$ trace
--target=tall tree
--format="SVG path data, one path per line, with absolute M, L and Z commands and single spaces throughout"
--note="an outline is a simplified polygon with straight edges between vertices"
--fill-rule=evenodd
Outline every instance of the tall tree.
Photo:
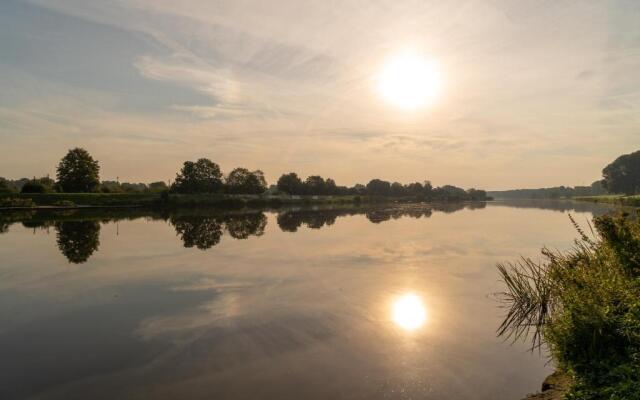
M 259 170 L 251 171 L 245 168 L 236 168 L 229 173 L 226 182 L 226 188 L 227 192 L 235 194 L 258 194 L 263 193 L 266 189 L 266 181 L 263 172 Z
M 177 175 L 173 188 L 176 192 L 183 193 L 212 193 L 219 192 L 222 187 L 222 174 L 218 165 L 210 160 L 202 157 L 195 162 L 189 161 L 184 162 L 182 169 Z
M 309 176 L 304 183 L 305 189 L 306 194 L 315 195 L 324 195 L 326 191 L 326 183 L 324 179 L 320 176 Z
M 277 188 L 281 191 L 286 193 L 290 195 L 296 195 L 303 194 L 303 184 L 301 180 L 296 173 L 292 172 L 288 174 L 283 174 L 279 179 L 277 183 Z
M 621 156 L 604 168 L 602 172 L 603 176 L 603 186 L 611 193 L 623 193 L 629 195 L 640 193 L 640 150 L 635 152 Z
M 391 184 L 387 181 L 383 181 L 379 179 L 373 179 L 366 185 L 367 191 L 370 195 L 374 195 L 385 196 L 389 195 L 391 190 Z
M 57 178 L 60 188 L 65 192 L 93 192 L 99 185 L 99 165 L 98 161 L 94 160 L 88 152 L 81 148 L 75 148 L 70 150 L 61 160 L 57 169 Z

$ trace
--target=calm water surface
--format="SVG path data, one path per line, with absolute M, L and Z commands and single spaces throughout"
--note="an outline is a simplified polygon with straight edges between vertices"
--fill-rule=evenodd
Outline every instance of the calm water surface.
M 163 214 L 139 212 L 37 214 L 0 215 L 0 399 L 42 398 L 47 399 L 516 399 L 536 390 L 552 368 L 543 355 L 528 353 L 526 344 L 511 345 L 494 336 L 503 312 L 490 294 L 501 289 L 494 263 L 522 256 L 538 257 L 540 247 L 569 248 L 575 235 L 566 213 L 571 211 L 580 223 L 603 211 L 603 205 L 523 202 L 490 204 L 324 210 L 284 210 L 225 213 L 184 211 Z

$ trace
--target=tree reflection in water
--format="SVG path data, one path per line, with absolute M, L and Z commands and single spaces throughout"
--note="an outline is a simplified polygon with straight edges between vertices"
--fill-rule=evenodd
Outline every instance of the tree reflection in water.
M 223 233 L 221 221 L 216 217 L 185 216 L 187 217 L 179 217 L 171 218 L 171 222 L 174 226 L 177 234 L 183 242 L 184 246 L 188 248 L 193 247 L 203 250 L 209 249 L 219 243 Z
M 225 218 L 225 225 L 229 235 L 235 239 L 246 239 L 253 235 L 254 236 L 260 236 L 264 234 L 264 231 L 267 224 L 267 217 L 263 212 L 257 213 L 243 214 Z
M 78 264 L 86 262 L 93 253 L 98 249 L 99 245 L 100 223 L 95 221 L 67 221 L 63 222 L 56 222 L 55 225 L 58 247 L 63 255 L 67 258 L 70 263 Z
M 246 239 L 252 236 L 259 236 L 263 234 L 267 223 L 267 218 L 264 213 L 260 212 L 251 213 L 233 214 L 213 216 L 189 216 L 171 217 L 171 224 L 175 227 L 177 235 L 182 239 L 185 248 L 194 247 L 203 250 L 208 249 L 218 244 L 223 236 L 223 229 L 225 229 L 233 239 Z
M 187 248 L 195 247 L 202 250 L 210 249 L 219 243 L 225 231 L 234 239 L 247 239 L 252 236 L 260 236 L 264 234 L 268 219 L 264 212 L 257 210 L 226 212 L 219 210 L 189 210 L 185 209 L 169 210 L 93 210 L 71 210 L 61 211 L 31 210 L 27 212 L 13 212 L 0 215 L 0 233 L 5 233 L 13 223 L 21 223 L 26 228 L 47 230 L 51 226 L 55 227 L 58 248 L 69 262 L 77 264 L 86 262 L 99 248 L 100 224 L 125 220 L 134 220 L 140 218 L 168 221 L 174 226 L 177 235 Z M 356 207 L 313 209 L 308 208 L 279 210 L 276 217 L 277 223 L 281 230 L 287 232 L 296 232 L 303 224 L 312 229 L 317 229 L 334 224 L 339 217 L 363 215 L 372 223 L 379 223 L 404 217 L 419 218 L 429 218 L 433 212 L 454 212 L 466 208 L 471 210 L 485 207 L 487 203 L 444 203 L 389 206 Z

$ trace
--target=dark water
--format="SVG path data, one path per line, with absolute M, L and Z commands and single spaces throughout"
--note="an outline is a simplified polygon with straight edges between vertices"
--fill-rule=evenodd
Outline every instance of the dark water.
M 0 398 L 95 399 L 516 399 L 536 390 L 552 368 L 543 355 L 527 353 L 525 344 L 510 345 L 495 337 L 502 312 L 490 294 L 501 289 L 494 263 L 524 255 L 537 257 L 541 246 L 569 248 L 575 235 L 566 213 L 571 211 L 580 223 L 607 209 L 587 203 L 520 203 L 316 210 L 282 210 L 222 213 L 189 210 L 161 214 L 140 211 L 0 214 Z

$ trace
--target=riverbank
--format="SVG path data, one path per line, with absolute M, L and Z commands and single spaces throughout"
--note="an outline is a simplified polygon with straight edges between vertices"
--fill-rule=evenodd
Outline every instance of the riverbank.
M 539 393 L 529 395 L 522 400 L 561 400 L 571 385 L 571 380 L 566 374 L 556 371 L 545 379 L 542 385 L 541 390 Z
M 498 333 L 503 337 L 521 338 L 530 337 L 533 347 L 546 345 L 556 365 L 560 365 L 576 379 L 567 390 L 567 398 L 585 400 L 614 399 L 638 399 L 640 390 L 640 222 L 636 213 L 619 212 L 596 217 L 591 225 L 592 230 L 585 230 L 572 219 L 579 237 L 572 248 L 565 252 L 542 249 L 543 261 L 536 261 L 525 257 L 515 262 L 497 264 L 506 290 L 498 295 L 508 311 Z
M 144 207 L 153 208 L 178 207 L 209 207 L 232 208 L 255 207 L 272 207 L 304 205 L 361 204 L 424 202 L 424 200 L 413 197 L 357 196 L 348 195 L 334 196 L 298 196 L 276 195 L 241 195 L 219 194 L 172 194 L 166 193 L 55 193 L 33 194 L 0 194 L 0 209 L 29 209 L 36 208 L 59 209 L 82 208 Z
M 640 207 L 640 195 L 625 196 L 621 195 L 603 195 L 601 196 L 585 196 L 575 197 L 572 199 L 579 201 L 585 201 L 597 203 L 603 203 L 630 206 Z

